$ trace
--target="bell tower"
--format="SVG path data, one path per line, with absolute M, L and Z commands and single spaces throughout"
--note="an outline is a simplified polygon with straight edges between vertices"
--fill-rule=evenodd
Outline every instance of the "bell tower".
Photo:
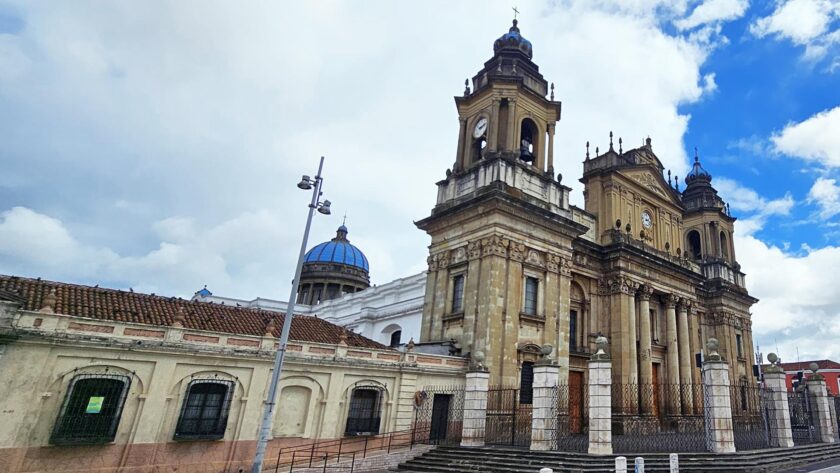
M 539 68 L 532 60 L 533 51 L 531 43 L 520 34 L 517 20 L 513 20 L 510 30 L 494 42 L 494 55 L 472 79 L 473 91 L 466 80 L 464 95 L 455 99 L 460 121 L 458 148 L 453 172 L 461 172 L 482 160 L 500 156 L 521 160 L 548 174 L 553 176 L 553 139 L 556 122 L 560 119 L 561 103 L 554 100 L 553 84 L 548 99 L 549 85 L 540 73 Z
M 455 97 L 460 126 L 455 165 L 438 184 L 438 196 L 431 215 L 415 223 L 431 237 L 420 344 L 449 343 L 490 371 L 490 383 L 517 385 L 533 363 L 551 346 L 552 355 L 563 371 L 568 369 L 569 296 L 572 240 L 587 231 L 587 227 L 575 221 L 568 201 L 570 188 L 553 176 L 553 134 L 562 106 L 532 60 L 532 44 L 521 35 L 516 19 L 511 28 L 494 42 L 494 55 L 472 79 L 472 89 L 468 82 L 463 96 Z

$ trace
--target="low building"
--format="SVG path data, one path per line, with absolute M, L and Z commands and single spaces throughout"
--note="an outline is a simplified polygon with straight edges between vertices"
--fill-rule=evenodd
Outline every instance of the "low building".
M 810 363 L 816 363 L 818 367 L 818 373 L 824 376 L 827 388 L 829 392 L 835 395 L 840 394 L 840 363 L 831 360 L 823 359 L 825 360 L 804 361 L 798 362 L 780 363 L 779 365 L 785 371 L 788 390 L 793 390 L 802 379 L 806 379 L 811 372 Z M 762 365 L 762 370 L 766 369 L 770 365 Z
M 248 466 L 254 451 L 283 314 L 273 311 L 10 276 L 0 276 L 0 380 L 0 471 L 12 473 L 46 471 L 146 472 L 151 465 L 175 465 L 183 472 L 200 463 L 203 471 L 235 471 Z M 466 359 L 398 351 L 312 315 L 295 318 L 281 383 L 272 440 L 266 458 L 276 456 L 279 448 L 308 441 L 407 429 L 411 426 L 416 393 L 430 385 L 463 385 Z

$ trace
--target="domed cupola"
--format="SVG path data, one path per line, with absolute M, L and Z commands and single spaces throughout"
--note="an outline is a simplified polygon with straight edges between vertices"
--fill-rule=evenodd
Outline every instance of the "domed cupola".
M 685 179 L 685 183 L 689 186 L 696 182 L 709 184 L 711 182 L 712 178 L 711 174 L 703 168 L 700 162 L 696 150 L 695 152 L 694 163 L 692 169 L 687 175 Z
M 686 189 L 682 194 L 682 203 L 688 212 L 700 209 L 724 209 L 725 204 L 711 184 L 712 176 L 707 170 L 702 167 L 695 148 L 695 153 L 694 162 L 692 168 L 685 178 Z
M 364 253 L 355 246 L 351 244 L 347 237 L 348 231 L 347 227 L 343 224 L 337 229 L 336 237 L 329 241 L 318 244 L 305 254 L 298 294 L 298 303 L 313 305 L 325 300 L 334 299 L 348 293 L 358 292 L 370 286 L 369 277 L 369 263 Z
M 513 24 L 507 33 L 498 38 L 494 43 L 494 53 L 497 54 L 506 50 L 516 50 L 520 51 L 526 55 L 528 59 L 532 59 L 533 55 L 533 51 L 531 42 L 524 38 L 520 33 L 518 26 L 518 21 L 514 18 Z

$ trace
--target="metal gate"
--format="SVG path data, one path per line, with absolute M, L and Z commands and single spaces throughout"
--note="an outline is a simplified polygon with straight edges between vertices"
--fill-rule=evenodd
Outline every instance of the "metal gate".
M 412 443 L 440 445 L 456 445 L 460 443 L 462 431 L 464 403 L 464 386 L 431 386 L 415 393 L 415 406 L 416 412 L 415 421 L 412 433 Z
M 806 387 L 800 390 L 788 392 L 788 399 L 791 427 L 794 444 L 799 445 L 814 443 L 818 441 L 816 433 L 811 395 L 809 391 Z
M 557 451 L 587 453 L 589 444 L 588 425 L 588 397 L 583 393 L 583 384 L 556 385 L 553 392 L 553 404 L 556 410 L 555 424 L 553 432 Z
M 770 391 L 753 385 L 742 384 L 731 387 L 731 401 L 733 430 L 735 447 L 737 451 L 770 448 L 770 417 L 769 412 L 771 400 Z
M 524 447 L 530 447 L 532 423 L 532 406 L 527 392 L 523 395 L 519 388 L 501 387 L 491 387 L 488 392 L 485 431 L 485 444 L 490 445 L 500 445 Z

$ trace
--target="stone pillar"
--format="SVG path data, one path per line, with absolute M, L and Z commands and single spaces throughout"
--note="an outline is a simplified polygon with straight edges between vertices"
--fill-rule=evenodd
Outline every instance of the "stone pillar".
M 605 351 L 607 344 L 607 339 L 600 335 L 596 341 L 597 351 L 590 359 L 589 364 L 588 394 L 589 398 L 589 444 L 588 453 L 595 455 L 612 455 L 611 416 L 611 388 L 612 378 L 610 357 Z
M 678 330 L 679 340 L 678 344 L 679 364 L 679 378 L 681 386 L 681 398 L 684 414 L 692 414 L 693 409 L 692 372 L 692 360 L 690 348 L 688 317 L 688 311 L 691 303 L 684 299 L 679 304 L 678 321 Z
M 813 373 L 808 378 L 806 382 L 811 399 L 814 418 L 816 424 L 817 438 L 820 442 L 827 443 L 833 443 L 837 441 L 837 432 L 830 405 L 833 400 L 828 396 L 825 378 L 816 372 L 818 367 L 816 363 L 811 363 L 810 368 Z
M 669 414 L 679 414 L 681 411 L 679 393 L 674 391 L 679 383 L 679 358 L 676 315 L 675 309 L 678 299 L 675 295 L 667 295 L 665 299 L 666 307 L 666 341 L 667 349 L 666 358 L 667 364 L 666 368 L 667 378 L 667 384 L 665 389 L 666 401 L 668 405 Z
M 544 359 L 537 362 L 534 367 L 532 411 L 532 428 L 530 449 L 543 451 L 552 450 L 555 443 L 554 432 L 556 428 L 557 416 L 554 393 L 559 380 L 559 367 L 548 359 Z
M 467 372 L 466 378 L 461 446 L 476 447 L 484 446 L 485 438 L 485 430 L 487 401 L 489 386 L 489 372 L 482 368 Z
M 646 286 L 642 286 L 639 291 L 639 341 L 639 383 L 643 391 L 641 408 L 643 413 L 649 414 L 653 412 L 653 396 L 646 394 L 644 390 L 653 385 L 652 373 L 651 350 L 651 326 L 649 302 L 651 294 L 650 288 Z
M 555 123 L 549 123 L 547 127 L 548 129 L 548 137 L 547 158 L 548 164 L 547 171 L 549 175 L 554 176 L 553 155 L 554 157 L 554 145 Z
M 706 402 L 705 407 L 705 426 L 707 450 L 713 453 L 734 453 L 735 451 L 730 392 L 729 366 L 718 352 L 719 344 L 716 339 L 710 338 L 707 343 L 708 354 L 702 368 L 704 396 Z
M 635 289 L 632 285 L 628 297 L 628 345 L 628 356 L 630 360 L 628 376 L 627 377 L 628 382 L 632 384 L 638 384 L 639 379 L 638 374 L 637 345 L 637 333 L 635 293 Z
M 767 357 L 771 364 L 764 372 L 764 379 L 769 397 L 769 410 L 770 445 L 773 447 L 794 447 L 792 436 L 786 381 L 786 375 L 784 371 L 778 364 L 778 356 L 774 353 L 770 353 Z

